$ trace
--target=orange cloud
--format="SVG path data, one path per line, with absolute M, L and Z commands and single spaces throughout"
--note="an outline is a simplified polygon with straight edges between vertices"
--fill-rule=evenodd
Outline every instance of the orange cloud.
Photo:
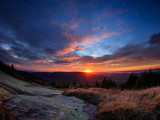
M 82 43 L 85 42 L 93 43 L 95 41 L 100 41 L 105 38 L 107 38 L 114 35 L 118 35 L 121 33 L 113 32 L 108 32 L 110 33 L 104 32 L 106 33 L 102 33 L 99 35 L 95 35 L 85 36 L 79 39 L 78 42 Z M 72 38 L 73 41 L 73 38 L 76 38 L 72 36 L 73 37 L 69 36 L 68 37 Z
M 75 60 L 79 58 L 79 56 L 67 56 L 69 57 L 58 58 L 58 60 L 65 60 L 70 61 Z
M 96 64 L 90 63 L 92 64 L 84 63 L 82 64 L 78 62 L 74 63 L 66 64 L 53 64 L 55 63 L 34 64 L 32 62 L 28 64 L 14 64 L 15 68 L 18 69 L 24 70 L 39 71 L 46 71 L 50 72 L 57 71 L 65 71 L 69 72 L 76 71 L 83 71 L 85 69 L 91 69 L 92 71 L 99 72 L 105 72 L 122 71 L 140 70 L 142 70 L 152 68 L 152 69 L 160 67 L 160 62 L 159 60 L 157 61 L 153 61 L 143 62 L 145 61 L 139 62 L 132 62 L 126 63 L 126 62 L 118 64 L 114 64 L 106 62 L 102 63 L 94 63 Z M 79 58 L 75 56 L 73 57 L 60 58 L 60 60 L 74 60 Z M 10 65 L 11 65 L 11 63 L 7 63 Z M 37 62 L 41 62 L 41 61 L 37 61 Z M 43 59 L 42 61 L 43 62 Z M 30 67 L 31 66 L 33 67 Z
M 36 60 L 33 62 L 38 63 L 47 63 L 47 61 L 45 60 Z
M 70 45 L 69 47 L 64 48 L 60 50 L 58 50 L 56 51 L 56 55 L 62 55 L 67 54 L 73 52 L 77 50 L 85 49 L 91 46 L 81 47 L 83 46 L 79 46 L 72 44 L 74 45 Z
M 92 35 L 88 36 L 80 37 L 78 35 L 66 32 L 62 32 L 62 33 L 67 39 L 71 41 L 71 44 L 69 46 L 62 49 L 61 50 L 57 50 L 56 55 L 62 55 L 67 54 L 73 52 L 77 50 L 85 49 L 89 47 L 90 47 L 92 46 L 88 46 L 82 47 L 82 45 L 81 47 L 82 43 L 87 42 L 90 44 L 93 44 L 94 41 L 100 41 L 105 38 L 107 38 L 113 35 L 117 35 L 120 33 L 114 32 L 106 33 L 102 33 L 99 35 Z

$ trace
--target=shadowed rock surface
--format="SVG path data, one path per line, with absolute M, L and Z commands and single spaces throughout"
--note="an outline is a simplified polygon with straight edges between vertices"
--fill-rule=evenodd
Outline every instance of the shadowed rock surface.
M 10 109 L 14 114 L 17 120 L 89 120 L 87 119 L 92 120 L 96 119 L 96 114 L 97 110 L 96 106 L 90 104 L 85 102 L 82 100 L 75 97 L 69 97 L 62 95 L 63 91 L 59 90 L 55 90 L 41 87 L 40 86 L 32 85 L 23 81 L 21 81 L 1 72 L 0 73 L 0 81 L 3 85 L 10 86 L 10 91 L 14 91 L 13 93 L 18 90 L 24 92 L 19 92 L 15 94 L 11 94 L 10 99 L 4 105 L 5 109 Z M 27 94 L 22 94 L 24 93 L 29 93 Z

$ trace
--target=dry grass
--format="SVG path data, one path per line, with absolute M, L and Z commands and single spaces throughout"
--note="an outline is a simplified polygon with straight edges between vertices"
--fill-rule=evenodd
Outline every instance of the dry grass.
M 4 108 L 2 104 L 3 104 L 3 101 L 5 101 L 9 99 L 10 93 L 2 88 L 0 86 L 0 120 L 14 120 L 15 119 L 13 113 L 8 110 Z
M 10 94 L 9 92 L 4 89 L 0 87 L 0 101 L 5 100 L 7 100 L 9 98 Z
M 160 87 L 156 87 L 158 88 L 152 88 L 144 90 L 139 90 L 128 91 L 112 90 L 108 90 L 99 88 L 81 89 L 69 89 L 67 90 L 62 94 L 70 96 L 75 96 L 79 98 L 83 99 L 89 102 L 98 106 L 98 110 L 97 119 L 106 120 L 156 120 L 160 119 Z

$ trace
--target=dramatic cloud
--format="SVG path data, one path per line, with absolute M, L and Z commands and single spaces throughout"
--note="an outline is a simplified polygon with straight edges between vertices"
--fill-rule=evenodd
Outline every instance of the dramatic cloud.
M 151 38 L 149 42 L 152 44 L 160 44 L 160 33 L 156 34 L 156 33 L 152 35 Z
M 151 60 L 160 60 L 160 44 L 157 44 L 153 45 L 149 43 L 143 43 L 139 44 L 133 45 L 128 45 L 119 49 L 114 53 L 111 55 L 105 55 L 101 57 L 94 57 L 88 56 L 84 56 L 80 58 L 80 61 L 84 63 L 99 63 L 109 61 L 113 61 L 117 63 L 128 62 L 144 61 Z M 160 35 L 159 38 L 157 36 L 157 40 L 158 39 L 160 39 Z M 152 36 L 151 39 L 153 36 L 152 34 Z
M 29 65 L 35 66 L 39 69 L 51 70 L 52 71 L 60 69 L 63 70 L 71 69 L 79 70 L 79 69 L 87 66 L 92 68 L 95 64 L 99 69 L 106 65 L 129 63 L 135 63 L 141 61 L 157 61 L 160 59 L 159 55 L 160 51 L 160 23 L 159 25 L 160 17 L 156 14 L 159 9 L 158 3 L 148 2 L 143 3 L 142 1 L 129 2 L 125 0 L 115 1 L 101 1 L 93 0 L 92 2 L 88 1 L 82 1 L 78 0 L 74 1 L 69 0 L 61 1 L 56 0 L 52 1 L 36 0 L 32 1 L 28 0 L 5 0 L 0 2 L 0 60 L 9 63 L 14 63 L 18 68 L 22 69 L 24 68 L 29 69 Z M 102 66 L 97 66 L 102 63 Z M 150 20 L 147 18 L 153 18 Z M 157 31 L 154 35 L 154 31 Z

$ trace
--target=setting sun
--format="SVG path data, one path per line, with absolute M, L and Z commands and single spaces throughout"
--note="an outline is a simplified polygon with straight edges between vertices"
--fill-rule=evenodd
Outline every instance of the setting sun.
M 90 73 L 93 71 L 88 69 L 83 72 Z

